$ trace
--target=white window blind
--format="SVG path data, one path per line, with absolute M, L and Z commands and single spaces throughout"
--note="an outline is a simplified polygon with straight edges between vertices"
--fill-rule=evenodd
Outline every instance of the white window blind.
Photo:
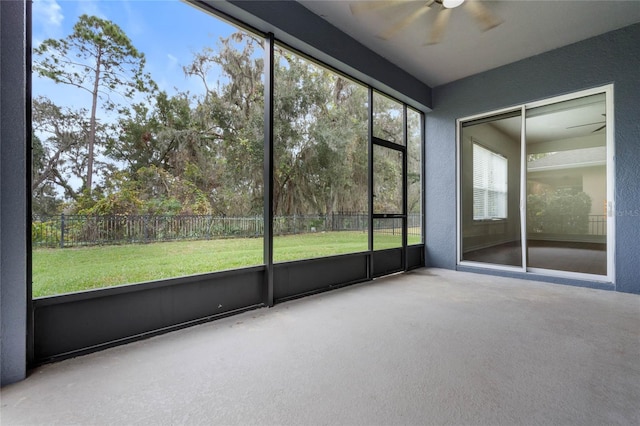
M 474 142 L 473 147 L 473 220 L 504 219 L 507 217 L 507 159 L 502 156 L 487 149 Z

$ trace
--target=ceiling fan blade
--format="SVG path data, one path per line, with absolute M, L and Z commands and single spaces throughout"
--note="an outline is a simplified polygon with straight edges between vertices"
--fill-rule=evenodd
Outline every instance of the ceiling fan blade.
M 438 15 L 434 23 L 433 28 L 431 32 L 429 40 L 427 44 L 431 45 L 439 43 L 441 39 L 450 16 L 452 9 L 444 8 L 438 12 Z
M 487 31 L 501 24 L 502 20 L 498 18 L 494 15 L 483 5 L 479 1 L 475 0 L 468 0 L 465 4 L 466 9 L 468 10 L 481 25 L 483 31 Z
M 595 133 L 605 128 L 606 127 L 606 123 L 605 125 L 603 125 L 597 129 L 592 132 L 593 133 Z
M 353 15 L 357 15 L 365 12 L 392 7 L 406 2 L 406 0 L 384 0 L 380 1 L 359 1 L 350 3 L 349 7 Z
M 566 129 L 569 129 L 583 127 L 592 125 L 606 123 L 603 121 L 599 122 L 596 122 L 579 125 L 567 127 Z
M 415 11 L 411 14 L 395 24 L 391 27 L 378 36 L 384 40 L 387 40 L 392 37 L 400 31 L 408 26 L 421 16 L 430 10 L 429 5 L 422 5 L 419 9 Z

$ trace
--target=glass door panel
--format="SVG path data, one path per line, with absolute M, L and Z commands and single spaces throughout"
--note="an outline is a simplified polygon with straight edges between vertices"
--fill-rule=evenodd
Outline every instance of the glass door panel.
M 607 217 L 606 213 L 607 185 L 606 107 L 605 94 L 603 93 L 529 109 L 526 114 L 526 145 L 527 245 L 528 267 L 602 275 L 607 275 Z
M 462 124 L 460 139 L 461 161 L 460 185 L 461 207 L 461 260 L 511 266 L 522 267 L 521 213 L 520 208 L 522 151 L 521 146 L 521 112 L 517 111 L 468 122 Z
M 374 250 L 381 250 L 393 248 L 400 248 L 403 246 L 402 241 L 402 218 L 389 218 L 385 219 L 374 219 L 373 222 Z
M 406 217 L 404 210 L 404 152 L 400 149 L 394 149 L 374 143 L 373 150 L 373 250 L 383 250 L 393 248 L 404 248 L 403 239 Z
M 407 108 L 407 201 L 408 245 L 423 243 L 423 231 L 422 227 L 423 219 L 423 203 L 424 203 L 422 191 L 423 180 L 422 175 L 422 116 L 416 111 Z
M 397 144 L 404 145 L 403 106 L 402 104 L 386 96 L 374 91 L 373 94 L 373 137 Z
M 373 149 L 373 214 L 403 214 L 403 152 L 374 144 Z

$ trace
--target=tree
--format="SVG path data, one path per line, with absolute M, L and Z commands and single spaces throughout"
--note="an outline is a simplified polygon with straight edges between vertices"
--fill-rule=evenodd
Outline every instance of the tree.
M 91 97 L 91 105 L 87 138 L 87 153 L 85 187 L 90 195 L 92 189 L 95 149 L 96 143 L 98 102 L 107 111 L 115 109 L 118 104 L 111 96 L 116 93 L 124 98 L 131 99 L 139 92 L 148 92 L 155 89 L 155 84 L 148 74 L 144 74 L 145 56 L 132 45 L 131 41 L 119 26 L 110 21 L 93 16 L 82 15 L 74 26 L 71 34 L 61 40 L 48 39 L 35 49 L 34 71 L 59 83 L 79 88 L 89 93 Z
M 86 163 L 85 147 L 83 143 L 86 138 L 89 126 L 85 118 L 87 110 L 75 110 L 57 106 L 49 99 L 41 96 L 33 99 L 32 106 L 33 133 L 32 170 L 32 183 L 31 187 L 35 200 L 40 195 L 46 194 L 51 195 L 55 192 L 56 186 L 62 188 L 66 197 L 72 199 L 77 199 L 77 192 L 73 187 L 71 180 L 77 178 L 82 180 L 84 167 Z M 98 127 L 97 132 L 102 131 Z
M 239 32 L 221 40 L 217 49 L 207 48 L 194 55 L 193 61 L 183 68 L 186 75 L 195 77 L 202 81 L 204 93 L 194 98 L 193 125 L 198 131 L 200 136 L 198 145 L 192 144 L 194 154 L 199 151 L 202 158 L 208 161 L 192 161 L 200 170 L 199 187 L 208 194 L 216 212 L 220 214 L 233 215 L 261 214 L 262 210 L 264 124 L 263 120 L 264 108 L 262 75 L 263 71 L 263 61 L 261 53 L 263 41 L 245 33 Z M 211 85 L 212 77 L 217 77 L 217 85 Z
M 59 213 L 59 208 L 62 203 L 62 201 L 56 197 L 55 187 L 53 179 L 47 179 L 49 176 L 54 174 L 50 172 L 52 168 L 51 158 L 45 146 L 37 135 L 32 134 L 32 182 L 37 182 L 37 184 L 32 186 L 32 214 L 35 216 L 49 215 Z
M 274 210 L 276 215 L 309 214 L 330 214 L 335 211 L 365 211 L 367 207 L 368 164 L 367 159 L 367 92 L 364 87 L 351 82 L 290 52 L 278 49 L 275 72 L 274 145 Z
M 422 189 L 422 172 L 421 174 L 422 163 L 421 159 L 422 155 L 422 141 L 421 118 L 420 114 L 407 108 L 407 130 L 408 134 L 407 141 L 407 197 L 408 213 L 421 213 Z
M 171 97 L 165 92 L 154 92 L 146 101 L 132 105 L 129 114 L 121 116 L 117 124 L 119 136 L 108 141 L 105 153 L 119 164 L 126 164 L 129 179 L 136 181 L 135 187 L 140 199 L 145 203 L 153 197 L 163 200 L 150 210 L 158 212 L 168 206 L 174 211 L 173 201 L 182 202 L 181 213 L 209 211 L 218 215 L 237 215 L 262 214 L 263 116 L 262 55 L 258 54 L 262 41 L 246 34 L 237 33 L 221 41 L 217 49 L 207 47 L 195 54 L 192 61 L 183 68 L 186 75 L 196 77 L 202 84 L 203 90 L 196 95 L 181 91 Z M 122 180 L 123 175 L 115 172 L 110 180 Z M 109 194 L 122 189 L 125 185 L 107 189 Z M 203 200 L 210 204 L 206 209 Z
M 212 208 L 218 208 L 213 199 L 207 200 L 206 194 L 211 194 L 219 183 L 221 159 L 211 141 L 217 137 L 202 132 L 193 118 L 194 113 L 191 108 L 186 94 L 181 93 L 170 98 L 164 91 L 157 94 L 152 102 L 136 104 L 132 107 L 133 114 L 119 119 L 118 139 L 109 140 L 106 152 L 111 158 L 128 165 L 125 176 L 120 170 L 111 175 L 111 181 L 129 179 L 133 182 L 147 212 L 163 213 L 211 212 Z M 133 188 L 129 184 L 109 188 L 110 193 L 123 188 Z M 154 206 L 149 205 L 154 197 L 158 201 Z M 180 208 L 175 208 L 174 201 L 182 204 Z M 208 207 L 203 205 L 203 199 L 208 203 Z
M 180 142 L 188 139 L 190 134 L 197 132 L 192 121 L 192 111 L 186 94 L 179 94 L 170 98 L 165 91 L 161 91 L 145 101 L 132 105 L 131 112 L 120 117 L 117 124 L 118 136 L 108 140 L 106 154 L 117 161 L 126 163 L 130 172 L 135 173 L 138 169 L 152 165 L 168 169 L 179 167 L 174 161 L 176 156 L 183 148 Z
M 589 213 L 591 209 L 591 198 L 587 193 L 567 188 L 559 188 L 561 189 L 542 191 L 538 193 L 532 193 L 527 196 L 527 225 L 529 232 L 559 233 L 566 234 L 583 234 L 588 233 L 589 221 Z

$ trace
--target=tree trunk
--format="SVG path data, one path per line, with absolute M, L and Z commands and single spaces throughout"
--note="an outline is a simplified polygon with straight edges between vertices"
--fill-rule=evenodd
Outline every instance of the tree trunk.
M 88 146 L 87 171 L 86 188 L 90 196 L 92 189 L 93 166 L 94 160 L 94 151 L 96 132 L 96 116 L 98 95 L 101 63 L 101 49 L 98 49 L 96 60 L 95 76 L 92 94 L 92 104 L 90 120 L 90 126 Z

